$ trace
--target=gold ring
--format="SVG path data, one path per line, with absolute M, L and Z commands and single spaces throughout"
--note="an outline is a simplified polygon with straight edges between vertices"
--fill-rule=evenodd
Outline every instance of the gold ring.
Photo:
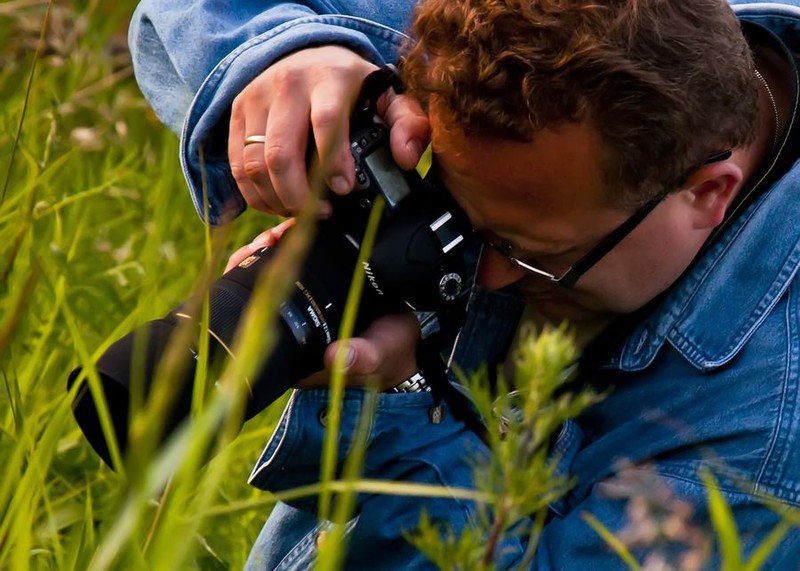
M 266 137 L 263 135 L 249 135 L 244 140 L 244 147 L 252 144 L 264 144 L 266 141 Z

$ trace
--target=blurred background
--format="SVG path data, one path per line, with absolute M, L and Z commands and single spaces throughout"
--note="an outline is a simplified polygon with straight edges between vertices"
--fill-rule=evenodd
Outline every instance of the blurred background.
M 146 494 L 147 470 L 120 475 L 106 468 L 86 443 L 72 417 L 66 391 L 66 374 L 80 363 L 91 363 L 99 350 L 133 326 L 162 315 L 189 296 L 208 263 L 219 273 L 228 254 L 274 222 L 266 216 L 251 212 L 234 221 L 219 237 L 202 225 L 195 211 L 178 164 L 178 138 L 159 123 L 136 87 L 127 50 L 127 25 L 136 2 L 8 0 L 0 3 L 0 467 L 0 569 L 240 568 L 270 508 L 270 498 L 246 485 L 247 476 L 280 413 L 280 402 L 245 427 L 222 464 L 218 461 L 168 485 L 160 494 Z M 212 243 L 221 253 L 212 258 Z

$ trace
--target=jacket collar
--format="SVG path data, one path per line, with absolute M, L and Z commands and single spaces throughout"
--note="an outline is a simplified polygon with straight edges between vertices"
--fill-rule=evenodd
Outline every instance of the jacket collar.
M 800 204 L 800 197 L 792 196 L 794 190 L 800 187 L 800 169 L 795 169 L 739 217 L 665 298 L 653 314 L 634 329 L 610 364 L 616 368 L 628 371 L 642 370 L 650 365 L 667 340 L 686 360 L 699 370 L 706 371 L 722 366 L 733 358 L 763 321 L 789 286 L 800 265 L 800 228 L 796 222 Z

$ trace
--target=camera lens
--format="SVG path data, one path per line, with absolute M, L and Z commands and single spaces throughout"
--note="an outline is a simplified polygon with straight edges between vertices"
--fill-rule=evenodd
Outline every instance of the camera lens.
M 250 383 L 250 398 L 246 414 L 249 418 L 261 411 L 298 381 L 323 368 L 323 351 L 337 336 L 344 306 L 357 258 L 357 249 L 339 233 L 322 224 L 299 279 L 295 281 L 289 298 L 280 305 L 277 321 L 277 338 L 275 346 Z M 141 392 L 145 398 L 150 394 L 157 369 L 182 322 L 189 320 L 199 327 L 200 317 L 189 314 L 185 306 L 180 306 L 162 319 L 150 322 L 115 342 L 99 359 L 97 366 L 106 401 L 110 409 L 117 439 L 123 452 L 126 446 L 132 382 L 142 381 Z M 214 363 L 226 358 L 250 300 L 259 274 L 272 260 L 277 248 L 262 250 L 246 267 L 236 267 L 212 284 L 209 294 L 209 362 Z M 196 363 L 198 334 L 187 336 L 189 344 L 178 350 L 181 356 L 176 370 L 179 374 L 169 380 L 175 393 L 164 431 L 165 439 L 189 414 Z M 73 406 L 76 419 L 95 450 L 110 465 L 110 454 L 101 430 L 96 404 L 85 384 L 79 391 Z M 362 328 L 381 313 L 380 302 L 369 290 L 361 304 L 358 326 Z M 68 386 L 72 386 L 82 374 L 78 368 L 69 375 Z

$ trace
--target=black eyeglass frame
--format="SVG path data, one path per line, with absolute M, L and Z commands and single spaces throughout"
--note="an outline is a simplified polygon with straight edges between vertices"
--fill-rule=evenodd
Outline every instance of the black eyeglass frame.
M 621 224 L 607 235 L 569 268 L 560 277 L 527 263 L 511 255 L 506 247 L 484 239 L 484 243 L 499 252 L 516 266 L 532 274 L 549 281 L 555 285 L 565 289 L 571 289 L 583 275 L 603 258 L 638 226 L 649 214 L 659 204 L 670 194 L 671 189 L 660 193 L 641 206 L 628 218 Z M 711 156 L 690 170 L 691 171 L 707 164 L 727 160 L 732 154 L 732 150 L 728 149 Z

